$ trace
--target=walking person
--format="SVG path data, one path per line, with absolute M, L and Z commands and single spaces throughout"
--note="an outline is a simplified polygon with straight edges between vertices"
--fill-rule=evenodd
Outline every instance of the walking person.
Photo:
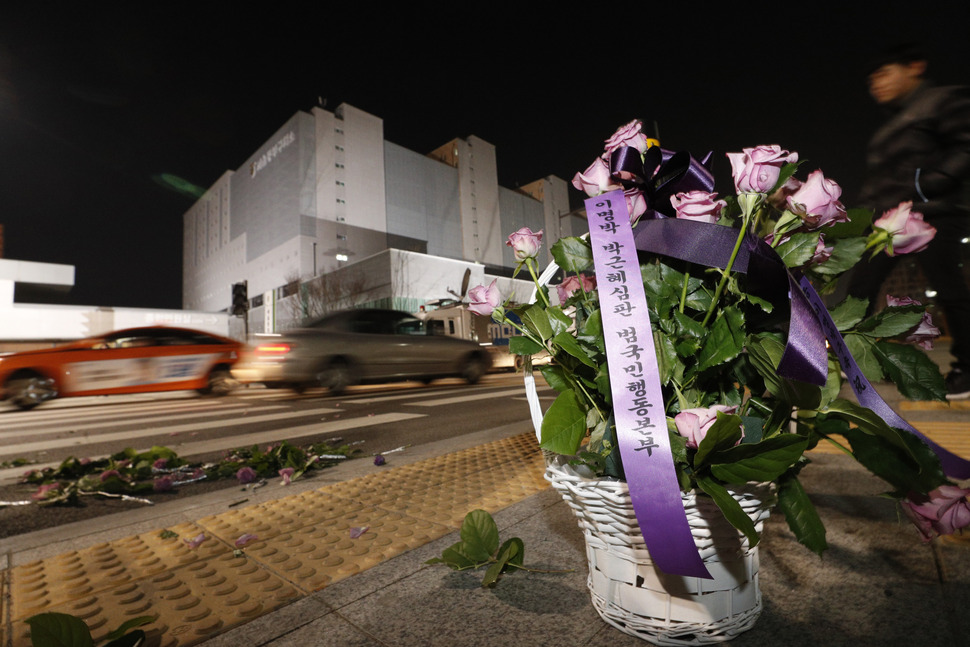
M 918 46 L 908 44 L 891 48 L 873 61 L 868 70 L 869 93 L 887 112 L 887 119 L 875 132 L 868 145 L 866 178 L 860 196 L 861 205 L 873 209 L 876 218 L 903 202 L 912 201 L 912 210 L 923 214 L 925 221 L 937 228 L 937 234 L 927 249 L 915 255 L 931 287 L 937 292 L 936 300 L 945 315 L 947 330 L 952 338 L 951 354 L 955 357 L 945 381 L 949 399 L 970 398 L 970 287 L 964 277 L 961 256 L 970 245 L 966 241 L 970 235 L 970 91 L 963 87 L 936 87 L 926 78 L 927 60 Z M 899 258 L 882 254 L 857 266 L 847 290 L 851 296 L 869 299 L 872 310 L 881 285 Z

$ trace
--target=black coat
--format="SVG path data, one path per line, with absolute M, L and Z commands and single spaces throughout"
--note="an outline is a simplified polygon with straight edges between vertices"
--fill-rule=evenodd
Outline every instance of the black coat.
M 897 107 L 891 116 L 875 133 L 869 143 L 866 180 L 860 195 L 862 206 L 873 209 L 875 218 L 904 201 L 913 201 L 913 210 L 923 214 L 928 222 L 941 217 L 970 215 L 970 92 L 964 87 L 936 87 L 924 82 Z

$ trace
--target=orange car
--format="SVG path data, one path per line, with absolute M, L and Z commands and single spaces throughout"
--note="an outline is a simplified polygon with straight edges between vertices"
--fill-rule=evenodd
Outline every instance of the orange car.
M 229 392 L 236 383 L 231 376 L 230 369 L 237 361 L 244 344 L 231 339 L 199 331 L 163 326 L 154 326 L 116 331 L 101 337 L 87 339 L 48 349 L 26 351 L 0 356 L 0 399 L 8 399 L 22 409 L 31 409 L 44 401 L 58 397 L 121 394 L 195 389 L 204 394 L 222 395 Z

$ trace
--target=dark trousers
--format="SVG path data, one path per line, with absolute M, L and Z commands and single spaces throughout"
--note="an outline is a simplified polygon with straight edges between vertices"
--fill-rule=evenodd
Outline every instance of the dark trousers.
M 915 256 L 930 285 L 937 293 L 935 300 L 944 312 L 948 331 L 952 338 L 951 354 L 955 357 L 954 367 L 970 372 L 970 288 L 964 278 L 963 261 L 970 247 L 970 243 L 961 242 L 970 235 L 970 218 L 955 217 L 951 218 L 937 218 L 930 222 L 937 230 L 936 236 L 927 248 Z M 869 299 L 871 313 L 876 306 L 875 301 L 882 283 L 902 256 L 891 257 L 883 253 L 867 262 L 864 258 L 854 270 L 850 280 L 848 291 L 850 296 Z

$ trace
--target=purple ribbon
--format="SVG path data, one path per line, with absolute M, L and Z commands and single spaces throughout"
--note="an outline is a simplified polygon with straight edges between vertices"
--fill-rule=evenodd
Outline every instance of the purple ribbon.
M 827 377 L 827 354 L 825 338 L 815 318 L 813 309 L 777 253 L 766 242 L 751 234 L 746 234 L 731 271 L 749 274 L 753 293 L 778 307 L 790 302 L 788 324 L 788 340 L 778 370 L 780 376 L 817 385 L 824 385 Z M 637 224 L 636 241 L 637 249 L 711 267 L 726 268 L 738 235 L 738 230 L 724 226 L 681 219 L 642 220 Z
M 711 578 L 696 548 L 684 508 L 671 452 L 654 342 L 635 243 L 623 192 L 616 190 L 585 201 L 599 295 L 611 388 L 617 439 L 635 514 L 652 559 L 663 572 L 685 576 Z
M 949 477 L 962 480 L 970 478 L 970 462 L 942 447 L 917 430 L 895 412 L 875 390 L 865 376 L 855 361 L 821 299 L 807 278 L 801 277 L 800 286 L 814 309 L 819 323 L 823 329 L 860 404 L 871 410 L 878 415 L 890 426 L 914 434 L 925 442 L 940 460 L 944 473 Z

